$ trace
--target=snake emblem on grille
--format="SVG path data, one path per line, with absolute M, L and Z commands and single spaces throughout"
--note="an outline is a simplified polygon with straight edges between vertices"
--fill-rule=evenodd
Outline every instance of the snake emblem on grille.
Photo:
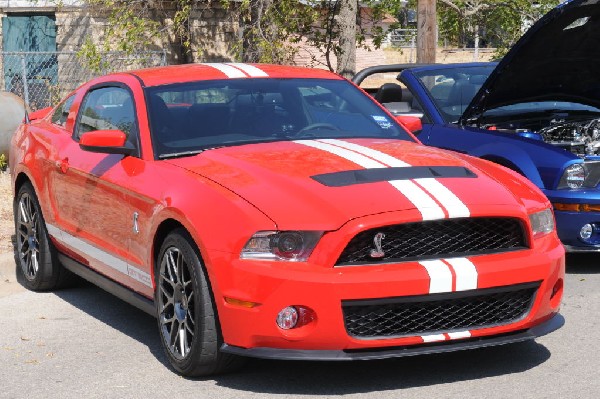
M 385 234 L 381 232 L 377 232 L 379 233 L 376 233 L 373 239 L 373 243 L 375 248 L 371 249 L 370 253 L 370 257 L 375 259 L 379 259 L 385 257 L 385 253 L 382 248 L 382 242 L 385 237 Z

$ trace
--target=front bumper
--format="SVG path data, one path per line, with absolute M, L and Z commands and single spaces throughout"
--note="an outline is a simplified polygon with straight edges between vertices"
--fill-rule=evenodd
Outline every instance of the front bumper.
M 528 331 L 545 322 L 559 311 L 564 277 L 564 249 L 556 235 L 552 234 L 535 240 L 533 248 L 511 252 L 474 256 L 467 258 L 477 267 L 477 290 L 539 282 L 539 288 L 529 312 L 525 317 L 509 324 L 489 326 L 468 331 L 444 331 L 433 335 L 442 336 L 434 347 L 423 342 L 433 342 L 427 332 L 410 336 L 399 336 L 371 339 L 357 338 L 349 334 L 346 328 L 342 305 L 343 301 L 368 300 L 429 295 L 431 279 L 425 267 L 419 262 L 410 262 L 341 267 L 331 267 L 331 255 L 340 253 L 348 239 L 339 238 L 338 233 L 353 237 L 356 231 L 339 231 L 324 237 L 308 262 L 283 262 L 242 260 L 233 253 L 215 252 L 205 259 L 213 290 L 226 351 L 242 351 L 250 356 L 271 349 L 286 356 L 297 351 L 312 353 L 349 353 L 389 351 L 396 352 L 398 348 L 431 348 L 415 350 L 415 355 L 421 351 L 433 351 L 455 343 L 462 343 L 457 348 L 529 339 Z M 286 306 L 300 306 L 312 310 L 316 316 L 314 321 L 298 328 L 283 330 L 276 325 L 277 314 Z M 231 304 L 237 301 L 257 304 L 250 308 Z M 495 342 L 494 337 L 505 337 Z M 357 223 L 356 229 L 363 228 Z
M 258 347 L 249 349 L 223 344 L 221 348 L 222 352 L 243 356 L 267 359 L 288 360 L 335 361 L 371 360 L 413 356 L 437 353 L 443 353 L 516 343 L 531 340 L 548 334 L 562 327 L 565 323 L 564 316 L 556 314 L 548 320 L 527 330 L 495 336 L 475 338 L 461 341 L 450 341 L 442 343 L 437 343 L 418 345 L 407 347 L 394 347 L 381 350 L 296 350 Z
M 599 243 L 595 244 L 585 243 L 580 237 L 580 229 L 586 224 L 595 224 L 600 226 L 600 212 L 577 212 L 555 211 L 556 224 L 558 236 L 563 243 L 567 252 L 596 252 L 600 251 L 600 234 L 597 238 Z
M 557 233 L 567 252 L 600 252 L 600 230 L 597 244 L 587 243 L 581 239 L 579 234 L 582 227 L 586 224 L 596 224 L 600 227 L 600 212 L 568 211 L 554 209 Z M 582 189 L 578 190 L 543 190 L 552 204 L 587 204 L 596 206 L 600 206 L 600 191 L 595 189 Z

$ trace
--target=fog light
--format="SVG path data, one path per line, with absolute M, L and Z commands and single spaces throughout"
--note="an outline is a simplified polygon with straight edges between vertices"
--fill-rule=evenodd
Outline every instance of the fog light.
M 287 330 L 291 329 L 295 327 L 298 321 L 298 312 L 296 308 L 291 306 L 285 308 L 278 313 L 276 321 L 278 326 L 282 329 Z
M 580 237 L 585 241 L 587 241 L 591 239 L 594 230 L 592 225 L 590 224 L 586 224 L 581 228 L 580 233 Z

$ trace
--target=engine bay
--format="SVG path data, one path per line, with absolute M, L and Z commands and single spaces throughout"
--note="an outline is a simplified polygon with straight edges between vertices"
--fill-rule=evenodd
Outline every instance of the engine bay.
M 581 156 L 590 155 L 599 155 L 600 151 L 600 119 L 594 119 L 590 120 L 555 122 L 550 125 L 538 131 L 544 141 L 550 144 L 558 146 Z
M 516 133 L 529 138 L 540 139 L 547 143 L 560 147 L 581 157 L 600 155 L 600 118 L 596 115 L 588 115 L 584 117 L 580 115 L 573 117 L 566 114 L 555 114 L 550 117 L 536 117 L 514 118 L 514 116 L 505 122 L 496 120 L 493 124 L 489 117 L 481 127 L 492 130 L 496 130 L 508 133 Z

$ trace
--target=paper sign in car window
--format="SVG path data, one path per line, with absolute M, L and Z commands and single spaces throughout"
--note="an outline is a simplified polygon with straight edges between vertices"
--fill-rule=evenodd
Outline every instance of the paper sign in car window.
M 388 129 L 392 127 L 392 123 L 389 121 L 387 117 L 378 115 L 372 115 L 372 117 L 379 126 L 383 129 Z

